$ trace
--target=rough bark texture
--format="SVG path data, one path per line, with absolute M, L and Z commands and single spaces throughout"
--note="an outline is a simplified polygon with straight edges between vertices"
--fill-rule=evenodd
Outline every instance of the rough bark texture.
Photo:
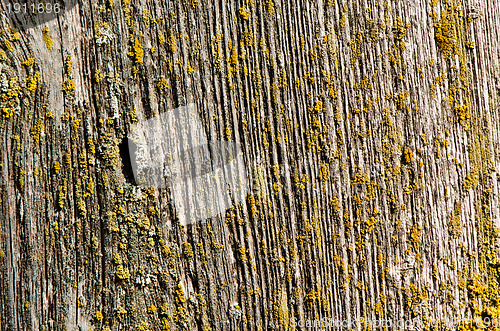
M 325 1 L 258 0 L 222 1 L 83 0 L 59 18 L 16 34 L 4 12 L 0 36 L 0 140 L 0 226 L 0 330 L 248 330 L 291 329 L 299 319 L 421 319 L 427 330 L 448 318 L 500 315 L 497 228 L 500 224 L 498 170 L 500 159 L 500 7 L 497 0 Z M 190 103 L 195 103 L 209 139 L 240 142 L 253 188 L 245 202 L 232 206 L 225 215 L 181 227 L 169 191 L 138 188 L 131 183 L 129 169 L 123 167 L 127 149 L 119 147 L 133 123 Z

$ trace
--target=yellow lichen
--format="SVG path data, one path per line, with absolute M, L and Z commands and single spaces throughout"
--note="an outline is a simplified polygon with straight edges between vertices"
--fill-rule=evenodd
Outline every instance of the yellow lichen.
M 192 75 L 195 71 L 192 67 L 189 61 L 187 63 L 187 71 L 189 75 Z
M 7 59 L 7 55 L 5 51 L 1 49 L 0 50 L 0 62 L 5 62 Z
M 478 185 L 479 181 L 479 172 L 477 168 L 473 168 L 469 174 L 467 175 L 465 180 L 464 181 L 463 186 L 464 190 L 468 191 L 469 190 L 474 188 Z
M 169 86 L 168 87 L 168 82 L 165 78 L 161 78 L 158 80 L 157 87 L 157 88 L 161 90 L 166 90 Z
M 40 140 L 40 139 L 43 135 L 44 131 L 44 126 L 43 117 L 41 120 L 40 118 L 30 130 L 30 132 L 38 147 Z
M 21 62 L 21 64 L 27 67 L 29 67 L 33 66 L 34 63 L 35 65 L 35 59 L 33 57 L 29 57 L 29 58 Z
M 122 265 L 118 265 L 115 272 L 116 276 L 120 279 L 126 279 L 130 278 L 131 275 L 128 268 L 124 268 Z
M 100 69 L 98 69 L 95 71 L 94 78 L 96 83 L 100 83 L 104 77 L 104 75 L 102 74 Z
M 239 14 L 242 19 L 247 20 L 248 20 L 250 15 L 246 7 L 247 6 L 244 6 L 239 9 Z
M 53 47 L 53 40 L 51 37 L 50 32 L 50 28 L 48 27 L 44 27 L 42 30 L 43 38 L 45 42 L 46 46 L 49 51 L 51 51 Z
M 67 189 L 66 185 L 62 185 L 59 187 L 58 200 L 58 204 L 61 209 L 65 206 L 64 205 L 66 199 Z
M 455 13 L 456 9 L 453 7 L 446 10 L 441 11 L 441 16 L 438 22 L 434 25 L 435 31 L 435 38 L 439 49 L 444 56 L 448 58 L 455 53 L 455 49 L 457 40 L 456 21 Z
M 470 125 L 467 120 L 468 120 L 472 117 L 471 116 L 469 112 L 469 107 L 466 103 L 465 105 L 456 105 L 453 109 L 456 114 L 459 118 L 460 124 L 462 124 L 466 130 L 470 127 Z
M 238 57 L 236 47 L 233 46 L 232 48 L 231 55 L 231 64 L 235 66 L 236 65 L 238 61 Z
M 460 202 L 456 202 L 455 207 L 450 217 L 449 225 L 448 228 L 450 236 L 454 238 L 458 237 L 460 233 L 462 225 L 461 222 L 461 204 Z
M 101 311 L 97 311 L 95 314 L 95 317 L 97 321 L 101 321 L 103 318 L 103 313 L 102 315 Z
M 172 29 L 169 29 L 168 33 L 167 42 L 167 49 L 170 53 L 174 54 L 176 51 L 176 40 Z
M 160 44 L 164 44 L 166 41 L 164 36 L 162 32 L 160 32 L 162 31 L 158 32 L 158 41 Z
M 62 89 L 65 94 L 69 95 L 73 95 L 75 90 L 75 85 L 73 80 L 72 79 L 68 79 L 63 82 Z
M 399 41 L 403 39 L 409 26 L 410 26 L 410 23 L 406 23 L 405 25 L 400 17 L 398 17 L 392 29 L 393 31 L 394 39 L 398 40 Z
M 411 150 L 407 147 L 404 151 L 404 160 L 406 164 L 410 164 L 413 160 L 413 154 Z
M 35 91 L 38 86 L 38 84 L 40 81 L 40 72 L 38 71 L 37 70 L 33 76 L 29 76 L 24 80 L 26 85 L 26 88 L 30 91 Z
M 144 53 L 143 48 L 141 44 L 137 38 L 136 37 L 133 43 L 132 50 L 127 55 L 133 59 L 134 63 L 138 64 L 142 64 L 143 62 L 143 57 Z
M 190 260 L 194 257 L 194 254 L 191 243 L 185 242 L 183 245 L 183 252 L 186 257 Z
M 152 305 L 148 308 L 148 312 L 149 314 L 153 314 L 155 313 L 157 309 L 155 305 L 154 304 L 150 304 Z

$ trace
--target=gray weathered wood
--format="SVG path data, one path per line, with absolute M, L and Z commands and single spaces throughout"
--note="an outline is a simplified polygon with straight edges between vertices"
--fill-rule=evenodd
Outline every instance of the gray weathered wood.
M 205 1 L 102 0 L 81 1 L 59 18 L 15 34 L 5 13 L 1 17 L 0 46 L 0 226 L 0 330 L 245 330 L 292 329 L 294 321 L 327 318 L 341 320 L 420 319 L 427 329 L 445 329 L 445 318 L 499 317 L 498 257 L 500 129 L 500 7 L 498 1 L 481 0 L 341 1 Z M 252 190 L 244 203 L 235 204 L 224 215 L 184 226 L 178 222 L 170 190 L 137 188 L 130 181 L 119 147 L 133 124 L 190 103 L 195 103 L 209 141 L 229 141 L 241 144 Z

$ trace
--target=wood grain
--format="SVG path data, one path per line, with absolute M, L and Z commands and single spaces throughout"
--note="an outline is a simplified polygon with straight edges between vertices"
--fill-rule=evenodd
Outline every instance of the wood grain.
M 500 158 L 500 8 L 497 1 L 479 0 L 337 1 L 204 1 L 103 0 L 81 1 L 59 18 L 16 34 L 5 12 L 1 18 L 0 47 L 0 200 L 0 330 L 290 330 L 301 320 L 419 320 L 426 329 L 445 329 L 446 318 L 500 317 L 498 271 L 499 184 L 497 171 Z M 135 187 L 122 161 L 127 149 L 119 148 L 133 124 L 194 102 L 209 141 L 230 141 L 241 145 L 252 190 L 244 203 L 235 204 L 223 215 L 185 226 L 180 225 L 170 190 Z M 368 329 L 367 325 L 355 325 L 352 329 Z

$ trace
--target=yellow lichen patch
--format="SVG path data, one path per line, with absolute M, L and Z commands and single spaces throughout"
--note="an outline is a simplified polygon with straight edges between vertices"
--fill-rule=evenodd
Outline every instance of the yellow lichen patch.
M 431 11 L 430 15 L 433 20 L 435 20 L 437 17 L 437 13 L 436 15 L 435 8 L 436 6 L 439 2 L 439 0 L 431 0 Z
M 96 317 L 94 318 L 98 321 L 101 321 L 103 318 L 103 313 L 102 315 L 101 311 L 97 311 L 94 316 Z
M 77 209 L 79 213 L 80 216 L 82 216 L 86 215 L 87 212 L 85 200 L 81 199 L 77 202 Z
M 339 198 L 336 196 L 334 196 L 330 201 L 330 203 L 329 203 L 333 210 L 334 214 L 338 216 L 341 207 Z
M 38 84 L 40 81 L 40 72 L 38 71 L 37 70 L 33 76 L 28 76 L 24 81 L 26 85 L 26 88 L 30 91 L 35 91 L 38 86 Z
M 71 59 L 71 55 L 68 55 L 65 60 L 64 62 L 66 71 L 66 73 L 68 76 L 72 76 L 73 70 L 73 64 Z
M 462 225 L 461 222 L 461 205 L 460 201 L 455 203 L 455 208 L 452 213 L 450 217 L 450 220 L 448 226 L 449 233 L 451 237 L 456 238 L 457 238 L 460 233 Z
M 417 250 L 421 242 L 422 229 L 420 226 L 416 225 L 412 225 L 410 229 L 410 231 L 409 236 L 415 250 Z
M 4 42 L 4 44 L 7 49 L 7 50 L 12 51 L 14 50 L 14 48 L 11 42 L 7 39 L 5 39 Z
M 348 43 L 350 47 L 351 51 L 351 68 L 355 68 L 354 67 L 356 63 L 361 57 L 361 55 L 363 47 L 363 35 L 361 32 L 357 32 L 354 36 Z
M 469 112 L 469 107 L 466 103 L 465 105 L 458 105 L 453 108 L 454 111 L 459 118 L 460 124 L 462 124 L 466 130 L 470 127 L 470 125 L 467 120 L 468 120 L 472 117 L 471 116 Z
M 486 289 L 486 286 L 483 285 L 480 275 L 476 275 L 472 277 L 472 278 L 469 282 L 468 288 L 471 293 L 472 294 L 478 296 L 483 294 Z
M 137 331 L 152 331 L 149 328 L 149 323 L 148 323 L 145 321 L 141 321 L 137 327 Z
M 479 181 L 479 172 L 477 168 L 474 168 L 466 177 L 463 184 L 463 188 L 467 191 L 474 188 L 478 185 Z
M 75 85 L 73 80 L 72 79 L 68 79 L 69 80 L 65 80 L 63 83 L 62 89 L 65 94 L 69 95 L 73 95 L 75 90 Z
M 162 90 L 166 90 L 169 86 L 168 85 L 168 81 L 164 78 L 160 78 L 157 83 L 157 85 L 156 85 L 158 89 Z
M 399 40 L 399 41 L 403 39 L 409 26 L 410 26 L 410 23 L 406 23 L 405 25 L 400 17 L 398 17 L 392 29 L 393 31 L 394 39 Z
M 191 260 L 194 256 L 194 251 L 193 253 L 192 245 L 190 243 L 186 242 L 183 245 L 183 252 L 187 259 Z
M 59 187 L 58 200 L 58 204 L 61 209 L 63 208 L 65 203 L 67 191 L 67 189 L 66 185 L 62 185 Z
M 49 51 L 51 51 L 53 47 L 53 40 L 50 34 L 50 28 L 48 27 L 44 27 L 42 30 L 43 38 L 45 42 L 46 46 Z
M 54 172 L 57 174 L 60 170 L 61 166 L 59 161 L 56 161 L 54 164 Z
M 131 275 L 128 268 L 124 268 L 122 265 L 118 265 L 115 272 L 116 276 L 120 279 L 126 279 L 130 278 Z
M 316 301 L 318 301 L 318 303 L 321 299 L 321 289 L 318 289 L 318 291 L 314 291 L 312 288 L 309 293 L 305 296 L 305 301 L 307 304 L 307 308 L 310 310 L 312 310 Z
M 29 58 L 21 62 L 21 64 L 27 67 L 29 67 L 33 66 L 34 63 L 35 65 L 35 59 L 33 57 L 29 57 Z
M 153 16 L 145 9 L 144 8 L 142 16 L 144 25 L 145 25 L 146 29 L 148 29 L 151 23 Z
M 357 172 L 356 172 L 353 179 L 352 185 L 359 184 L 366 184 L 370 182 L 368 175 L 361 171 L 361 170 Z
M 322 182 L 326 182 L 328 179 L 330 175 L 330 171 L 327 166 L 326 164 L 321 164 L 321 167 L 319 173 L 319 177 Z
M 366 233 L 370 233 L 373 229 L 373 226 L 378 222 L 376 218 L 375 220 L 375 217 L 371 216 L 373 217 L 368 218 L 366 222 L 366 230 L 365 228 Z
M 457 41 L 456 18 L 457 20 L 456 14 L 457 8 L 452 7 L 448 9 L 441 12 L 441 16 L 438 22 L 434 25 L 435 31 L 435 37 L 438 47 L 440 51 L 445 57 L 449 58 L 455 51 Z
M 323 111 L 323 105 L 322 101 L 317 101 L 314 107 L 314 109 L 315 113 L 319 113 Z
M 236 47 L 233 46 L 232 48 L 231 55 L 230 60 L 231 58 L 231 64 L 235 66 L 236 64 L 237 66 L 238 61 L 238 57 Z
M 239 14 L 242 19 L 247 20 L 248 20 L 250 15 L 246 7 L 246 6 L 239 8 Z
M 177 287 L 176 293 L 175 300 L 178 305 L 184 306 L 185 304 L 185 299 L 184 292 L 182 284 L 179 283 Z
M 271 17 L 272 18 L 274 19 L 275 15 L 275 9 L 274 4 L 272 0 L 269 0 L 267 3 L 267 9 L 268 13 Z
M 153 314 L 155 313 L 157 309 L 155 305 L 154 304 L 150 304 L 152 305 L 148 308 L 148 312 L 149 314 Z
M 102 74 L 100 69 L 95 70 L 94 79 L 96 83 L 100 83 L 104 77 L 104 75 Z
M 166 41 L 166 40 L 163 33 L 161 32 L 162 31 L 158 32 L 158 41 L 160 44 L 164 44 Z
M 142 64 L 143 62 L 143 57 L 144 53 L 143 48 L 141 44 L 138 39 L 139 38 L 135 38 L 132 46 L 132 50 L 128 53 L 128 56 L 137 64 Z
M 192 67 L 189 61 L 187 63 L 187 73 L 190 75 L 192 75 L 195 71 Z
M 176 40 L 172 29 L 169 29 L 168 33 L 167 42 L 167 49 L 170 53 L 174 54 L 176 51 Z
M 410 164 L 413 160 L 413 154 L 411 150 L 407 147 L 404 151 L 404 160 L 406 164 Z
M 131 122 L 133 123 L 138 121 L 136 110 L 135 109 L 131 111 L 129 115 L 130 117 Z
M 2 112 L 5 118 L 9 118 L 13 116 L 14 112 L 14 110 L 12 108 L 4 107 L 2 108 Z
M 7 55 L 5 51 L 1 49 L 0 50 L 0 62 L 5 62 L 7 59 Z
M 394 97 L 394 101 L 396 104 L 398 110 L 403 111 L 408 111 L 410 110 L 410 106 L 407 105 L 407 102 L 406 102 L 409 96 L 409 92 L 407 91 L 402 91 Z
M 38 147 L 40 140 L 40 138 L 43 136 L 44 132 L 44 119 L 42 118 L 41 120 L 40 118 L 30 130 L 30 132 Z
M 249 194 L 247 198 L 247 201 L 250 208 L 251 216 L 254 217 L 256 212 L 256 205 L 254 196 L 251 194 Z

